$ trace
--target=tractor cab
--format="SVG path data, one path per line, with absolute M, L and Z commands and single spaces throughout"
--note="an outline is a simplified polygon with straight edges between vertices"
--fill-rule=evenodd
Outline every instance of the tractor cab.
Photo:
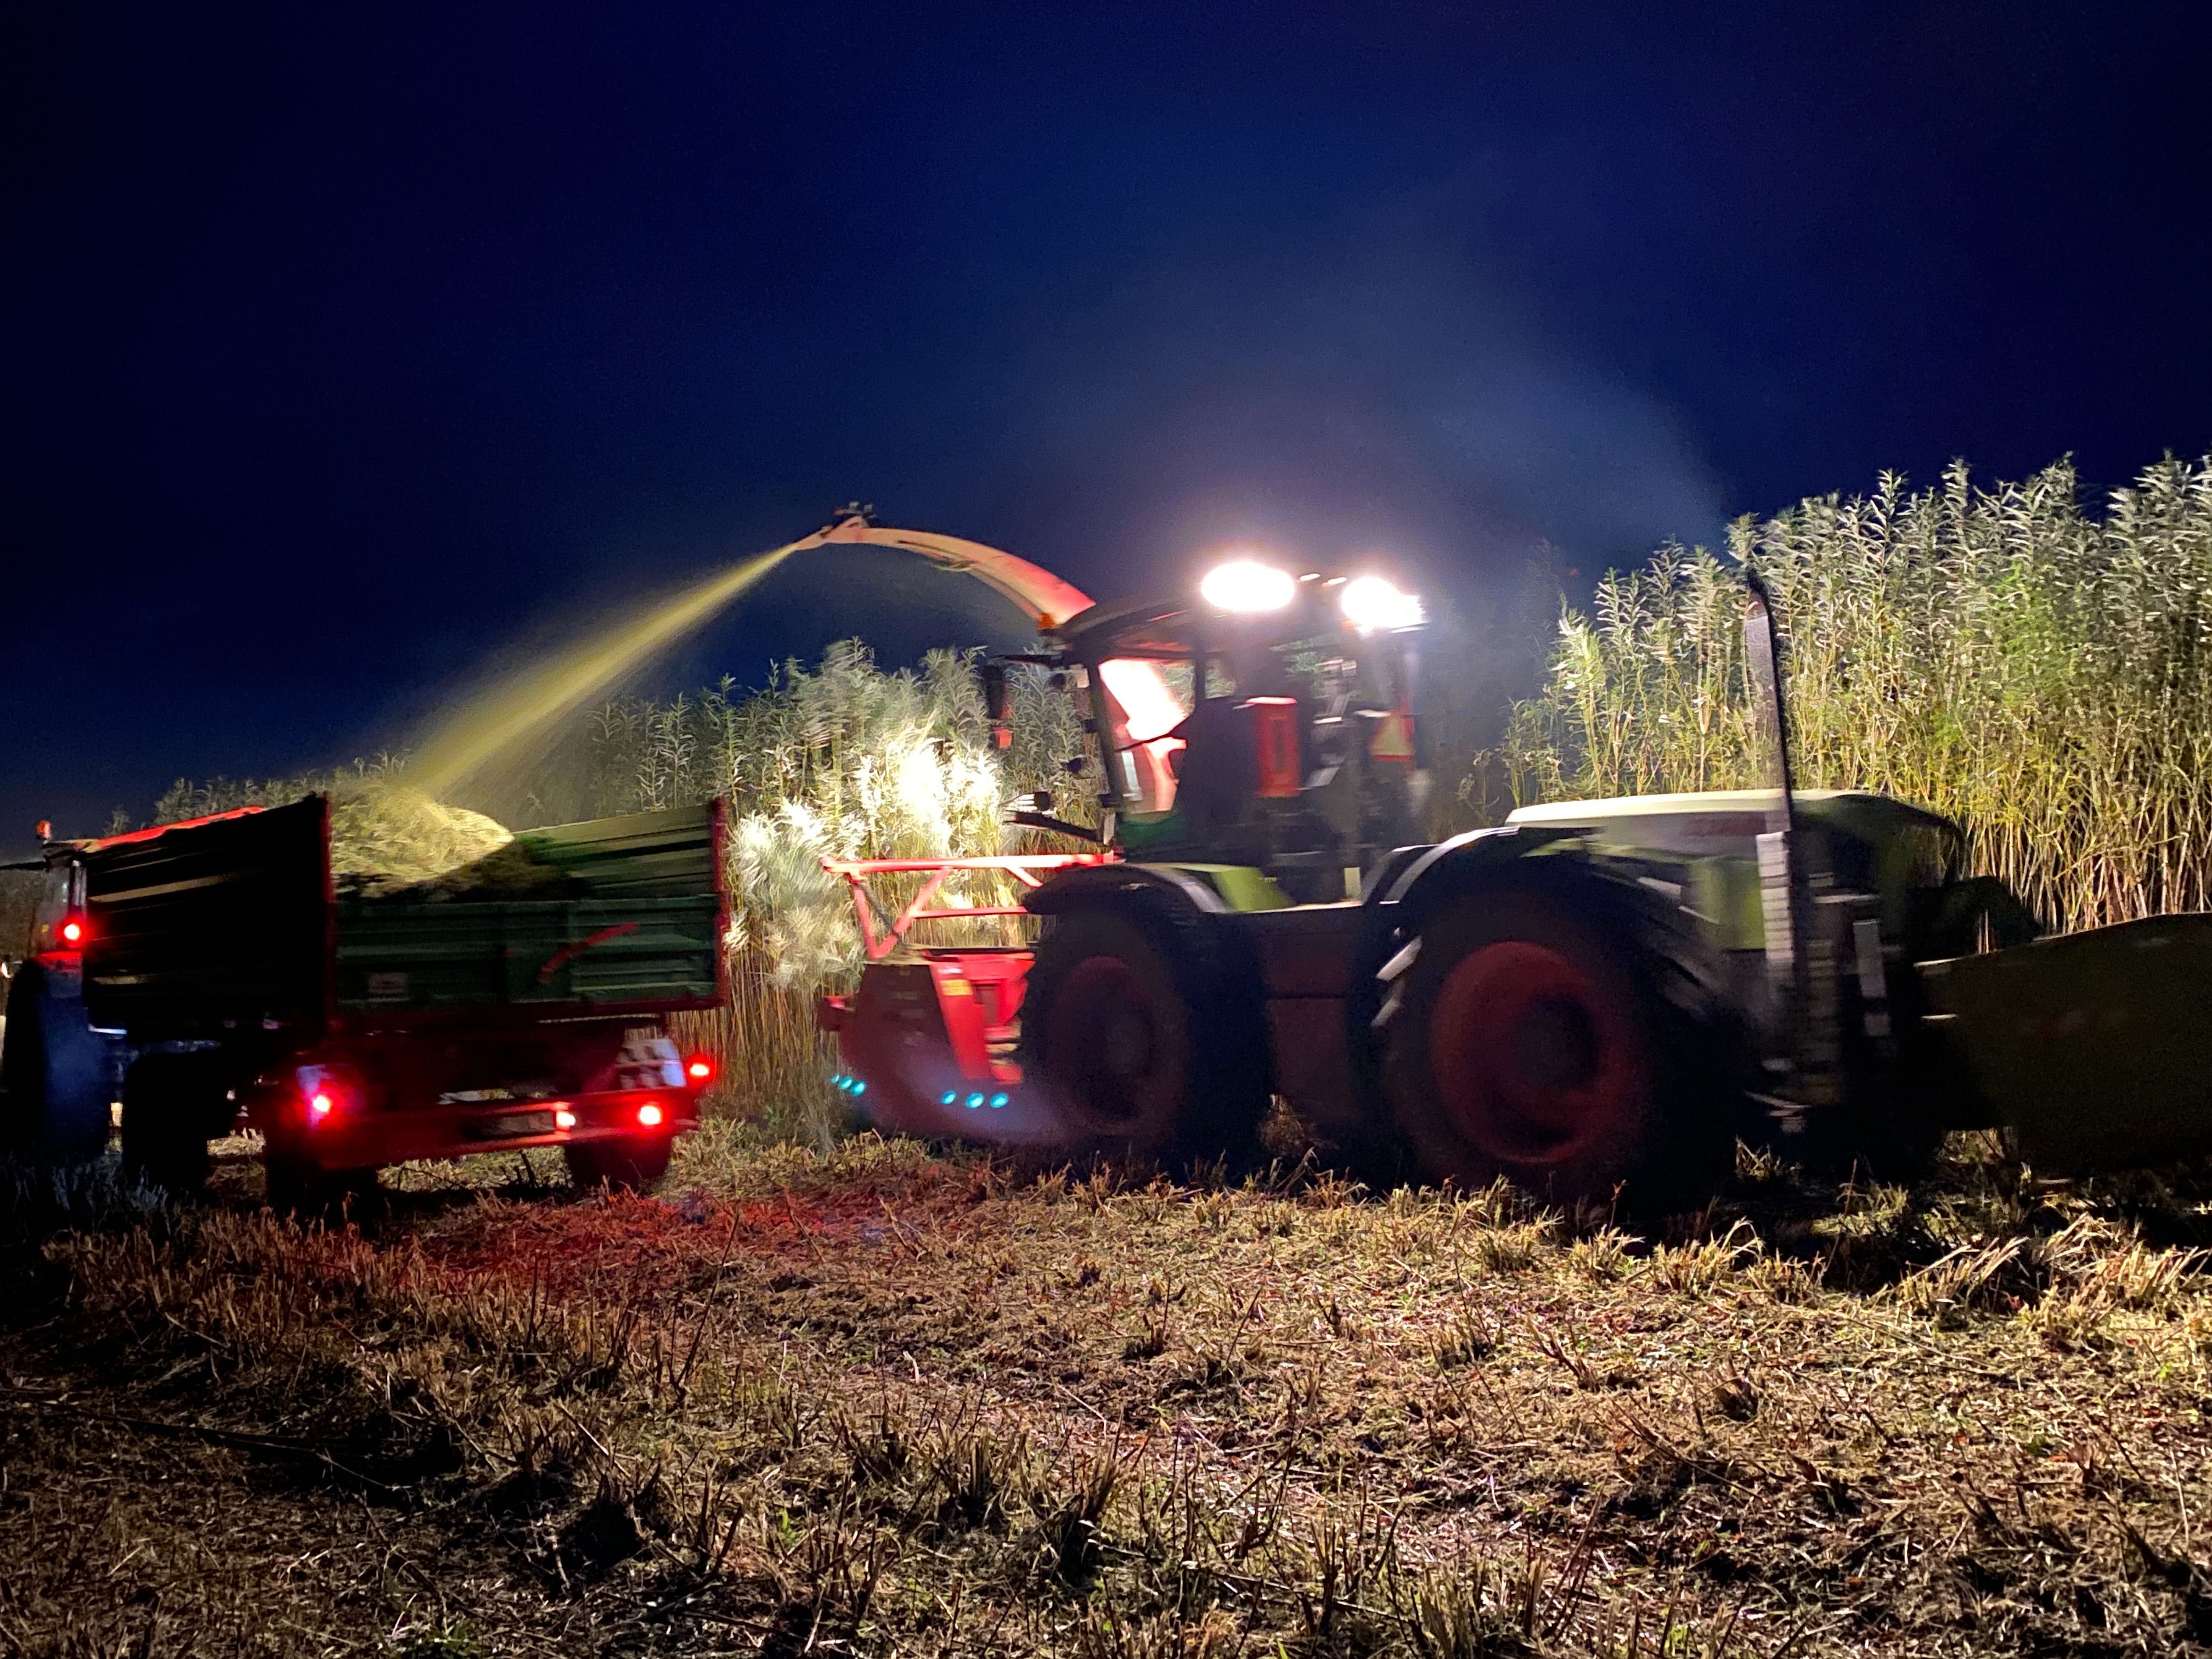
M 1425 779 L 1413 713 L 1414 638 L 1422 623 L 1418 604 L 1377 577 L 1301 577 L 1247 560 L 1212 571 L 1194 598 L 1093 606 L 1055 630 L 1064 657 L 1072 660 L 1103 769 L 1098 803 L 1126 854 L 1145 862 L 1216 865 L 1261 870 L 1292 898 L 1307 902 L 1358 896 L 1361 877 L 1395 848 L 1420 840 Z

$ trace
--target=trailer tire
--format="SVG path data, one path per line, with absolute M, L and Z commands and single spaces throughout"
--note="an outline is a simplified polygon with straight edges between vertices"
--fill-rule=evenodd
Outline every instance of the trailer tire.
M 1039 944 L 1024 994 L 1019 1053 L 1025 1083 L 1032 1083 L 1060 1121 L 1058 1151 L 1138 1163 L 1185 1164 L 1247 1150 L 1270 1103 L 1263 1023 L 1257 1006 L 1256 972 L 1239 975 L 1200 917 L 1162 915 L 1148 905 L 1133 915 L 1090 908 L 1060 915 Z
M 618 1192 L 651 1192 L 665 1175 L 672 1157 L 672 1139 L 665 1135 L 575 1143 L 563 1146 L 563 1155 L 573 1184 L 586 1192 L 604 1186 Z
M 302 1224 L 342 1222 L 349 1218 L 362 1218 L 381 1194 L 375 1169 L 329 1170 L 308 1158 L 271 1147 L 264 1155 L 265 1200 L 276 1216 L 294 1218 Z
M 22 963 L 9 988 L 5 1038 L 0 1042 L 0 1146 L 15 1156 L 33 1162 L 67 1165 L 93 1161 L 106 1150 L 110 1134 L 112 1078 L 110 1047 L 88 1024 L 81 1000 L 54 981 L 42 963 Z
M 121 1152 L 125 1170 L 178 1197 L 190 1197 L 204 1189 L 210 1168 L 209 1142 L 231 1115 L 228 1096 L 228 1065 L 220 1051 L 173 1053 L 160 1052 L 141 1055 L 125 1075 Z
M 1626 1206 L 1657 1214 L 1708 1198 L 1729 1176 L 1741 1096 L 1721 1006 L 1692 937 L 1634 890 L 1607 876 L 1567 866 L 1528 872 L 1437 901 L 1416 922 L 1417 952 L 1382 1007 L 1371 1071 L 1388 1119 L 1421 1177 L 1474 1190 L 1503 1176 L 1543 1201 Z

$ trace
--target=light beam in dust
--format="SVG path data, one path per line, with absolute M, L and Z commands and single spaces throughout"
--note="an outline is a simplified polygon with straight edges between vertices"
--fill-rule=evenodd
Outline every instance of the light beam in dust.
M 753 556 L 572 647 L 549 664 L 489 687 L 471 698 L 430 732 L 406 768 L 406 781 L 434 797 L 463 781 L 507 748 L 577 708 L 694 630 L 767 574 L 802 544 L 795 543 Z

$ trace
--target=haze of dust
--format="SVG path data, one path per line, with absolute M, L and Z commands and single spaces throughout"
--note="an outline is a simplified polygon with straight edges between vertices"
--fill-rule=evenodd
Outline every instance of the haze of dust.
M 580 707 L 696 629 L 775 568 L 799 545 L 793 543 L 749 558 L 648 610 L 629 617 L 536 669 L 515 675 L 479 691 L 429 732 L 406 768 L 406 781 L 430 796 L 440 796 L 476 772 L 506 748 Z

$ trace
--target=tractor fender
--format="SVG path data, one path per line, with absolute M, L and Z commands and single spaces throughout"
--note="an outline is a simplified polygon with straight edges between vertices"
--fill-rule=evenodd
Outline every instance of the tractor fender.
M 1377 886 L 1381 904 L 1406 906 L 1409 911 L 1420 911 L 1443 896 L 1455 895 L 1494 870 L 1525 858 L 1541 848 L 1578 832 L 1547 827 L 1504 825 L 1466 832 L 1425 849 L 1412 849 L 1419 854 L 1409 859 L 1395 854 Z
M 1210 885 L 1182 870 L 1129 863 L 1069 867 L 1024 896 L 1023 904 L 1030 913 L 1048 917 L 1082 909 L 1134 908 L 1162 916 L 1224 915 L 1227 907 Z
M 1374 1027 L 1385 1000 L 1389 968 L 1403 948 L 1419 934 L 1421 923 L 1436 904 L 1464 892 L 1563 837 L 1559 830 L 1509 825 L 1469 830 L 1430 847 L 1400 849 L 1392 854 L 1369 896 L 1375 920 L 1354 960 L 1347 989 L 1347 1024 L 1357 1074 L 1375 1051 Z
M 1406 866 L 1381 903 L 1352 973 L 1351 1011 L 1371 1030 L 1388 996 L 1389 986 L 1410 963 L 1410 955 L 1431 914 L 1446 902 L 1493 885 L 1538 882 L 1554 887 L 1563 884 L 1608 892 L 1628 913 L 1639 915 L 1668 935 L 1685 933 L 1680 907 L 1601 858 L 1540 857 L 1547 848 L 1580 838 L 1578 830 L 1510 825 L 1470 831 L 1438 844 Z M 1711 1000 L 1717 981 L 1701 942 L 1685 936 L 1679 949 L 1698 960 L 1698 984 L 1694 998 L 1701 1006 Z

